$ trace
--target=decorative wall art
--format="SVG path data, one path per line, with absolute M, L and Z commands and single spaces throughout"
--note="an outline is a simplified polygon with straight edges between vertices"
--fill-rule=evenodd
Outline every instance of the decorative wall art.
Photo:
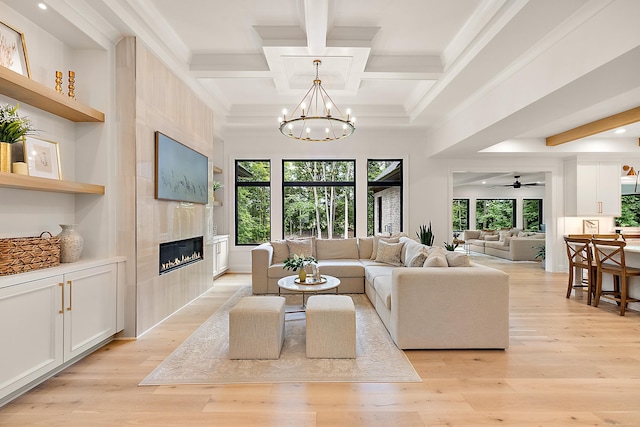
M 0 65 L 20 74 L 26 77 L 30 78 L 30 70 L 28 61 L 26 45 L 24 39 L 24 35 L 20 32 L 6 23 L 0 22 Z
M 208 203 L 208 158 L 204 155 L 157 131 L 155 135 L 156 144 L 155 161 L 155 197 L 158 199 L 189 202 L 204 204 Z
M 598 234 L 599 232 L 599 221 L 597 220 L 583 220 L 583 233 L 586 234 Z
M 57 142 L 50 141 L 39 139 L 32 137 L 26 137 L 24 144 L 24 152 L 30 176 L 54 179 L 61 179 L 61 173 L 58 144 Z

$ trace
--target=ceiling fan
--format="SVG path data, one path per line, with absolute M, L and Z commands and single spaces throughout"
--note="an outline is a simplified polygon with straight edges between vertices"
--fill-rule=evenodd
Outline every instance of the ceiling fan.
M 519 180 L 520 176 L 519 175 L 515 175 L 514 177 L 515 181 L 511 184 L 506 184 L 501 186 L 509 187 L 513 187 L 515 189 L 523 187 L 540 186 L 545 185 L 541 183 L 521 183 Z

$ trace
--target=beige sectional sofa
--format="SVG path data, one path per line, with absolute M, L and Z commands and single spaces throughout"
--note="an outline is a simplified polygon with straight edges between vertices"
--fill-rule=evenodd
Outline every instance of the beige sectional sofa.
M 466 230 L 463 234 L 463 239 L 469 247 L 471 251 L 499 257 L 515 261 L 536 261 L 535 255 L 539 252 L 539 246 L 545 246 L 545 233 L 524 232 L 518 229 L 511 229 L 507 230 Z
M 317 258 L 321 273 L 335 276 L 341 279 L 340 293 L 366 293 L 397 346 L 402 349 L 454 349 L 477 348 L 504 349 L 509 346 L 509 296 L 508 275 L 501 271 L 470 262 L 465 254 L 458 252 L 447 252 L 443 249 L 426 247 L 407 237 L 397 237 L 387 240 L 376 236 L 354 239 L 311 240 L 311 254 Z M 253 294 L 278 293 L 277 281 L 281 278 L 295 273 L 283 269 L 285 257 L 298 252 L 286 253 L 286 241 L 261 244 L 252 250 Z

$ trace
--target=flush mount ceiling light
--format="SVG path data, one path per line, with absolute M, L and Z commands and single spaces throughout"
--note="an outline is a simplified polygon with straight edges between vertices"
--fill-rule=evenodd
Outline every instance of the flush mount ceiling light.
M 316 76 L 311 87 L 292 112 L 288 114 L 286 109 L 282 111 L 283 116 L 278 118 L 280 132 L 287 137 L 303 141 L 316 142 L 326 142 L 339 140 L 350 136 L 355 130 L 355 117 L 351 117 L 351 112 L 348 108 L 344 115 L 322 86 L 322 83 L 318 76 L 318 68 L 322 61 L 317 59 L 312 62 L 316 68 Z

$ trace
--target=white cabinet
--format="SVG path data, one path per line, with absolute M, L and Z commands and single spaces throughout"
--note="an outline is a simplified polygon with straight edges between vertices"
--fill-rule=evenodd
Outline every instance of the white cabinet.
M 13 394 L 34 385 L 43 380 L 69 362 L 118 333 L 118 313 L 121 308 L 118 304 L 118 262 L 111 261 L 95 262 L 64 264 L 60 266 L 12 276 L 0 277 L 0 336 L 0 342 L 4 344 L 0 356 L 0 404 Z
M 214 237 L 213 242 L 213 247 L 214 251 L 213 258 L 213 271 L 214 277 L 218 276 L 225 272 L 228 268 L 229 240 L 229 235 L 220 235 Z
M 620 165 L 612 163 L 572 163 L 565 164 L 565 207 L 566 215 L 583 216 L 621 216 L 621 183 L 620 179 L 621 173 Z
M 62 301 L 63 275 L 50 277 L 0 289 L 0 340 L 3 348 L 0 352 L 0 399 L 54 369 L 63 363 L 63 306 Z

